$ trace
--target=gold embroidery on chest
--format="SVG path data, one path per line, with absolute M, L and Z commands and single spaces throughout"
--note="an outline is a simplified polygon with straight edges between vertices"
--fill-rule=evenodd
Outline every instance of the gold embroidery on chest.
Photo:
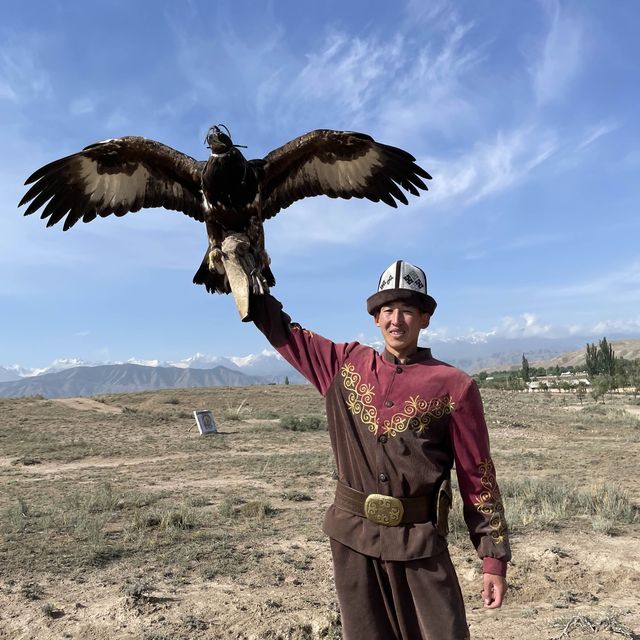
M 504 517 L 504 509 L 500 493 L 496 482 L 495 469 L 492 460 L 488 458 L 482 461 L 479 465 L 479 470 L 482 475 L 480 480 L 481 484 L 484 489 L 480 494 L 474 504 L 479 512 L 489 517 L 489 525 L 491 529 L 491 537 L 495 544 L 499 544 L 505 540 L 506 528 Z
M 348 363 L 340 368 L 344 386 L 348 393 L 347 400 L 347 406 L 352 415 L 360 419 L 370 432 L 378 434 L 393 436 L 410 428 L 421 434 L 433 420 L 452 413 L 454 409 L 454 404 L 450 396 L 426 400 L 417 395 L 405 400 L 403 409 L 395 414 L 389 419 L 385 419 L 380 426 L 377 409 L 373 403 L 375 392 L 373 385 L 361 382 L 361 375 L 356 372 L 354 364 Z
M 361 384 L 361 376 L 356 372 L 353 364 L 347 363 L 341 369 L 341 373 L 345 389 L 349 392 L 347 400 L 347 406 L 352 415 L 359 417 L 371 432 L 376 432 L 378 425 L 377 408 L 372 404 L 375 393 L 371 384 Z

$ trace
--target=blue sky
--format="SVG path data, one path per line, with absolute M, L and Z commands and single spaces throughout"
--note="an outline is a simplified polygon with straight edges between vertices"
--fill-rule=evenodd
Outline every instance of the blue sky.
M 223 356 L 249 354 L 267 346 L 253 326 L 240 324 L 231 297 L 212 296 L 190 282 L 207 245 L 203 226 L 176 212 L 153 210 L 77 225 L 67 233 L 17 209 L 25 178 L 39 166 L 102 139 L 134 134 L 153 138 L 202 160 L 207 156 L 203 138 L 210 124 L 224 122 L 250 158 L 258 158 L 305 131 L 323 127 L 367 132 L 381 142 L 406 148 L 433 176 L 430 191 L 399 210 L 373 203 L 315 198 L 299 202 L 266 223 L 266 241 L 278 283 L 273 292 L 297 321 L 335 340 L 374 340 L 378 335 L 363 302 L 374 290 L 380 271 L 399 257 L 423 266 L 439 305 L 424 343 L 487 337 L 640 336 L 640 155 L 639 3 L 628 1 L 359 2 L 115 1 L 100 3 L 27 1 L 17 4 L 0 25 L 0 205 L 0 364 L 45 365 L 56 358 L 75 357 L 90 361 L 145 359 L 179 360 L 197 352 Z

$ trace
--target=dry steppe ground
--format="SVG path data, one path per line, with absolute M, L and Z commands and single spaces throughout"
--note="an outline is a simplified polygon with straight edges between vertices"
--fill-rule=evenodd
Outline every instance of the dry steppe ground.
M 283 429 L 280 417 L 323 415 L 323 401 L 310 386 L 290 386 L 164 391 L 56 401 L 34 398 L 0 400 L 0 638 L 14 640 L 62 638 L 156 640 L 341 638 L 335 602 L 328 544 L 320 529 L 335 484 L 327 432 Z M 480 607 L 480 565 L 461 525 L 459 500 L 452 518 L 451 550 L 467 603 L 472 636 L 475 640 L 637 638 L 640 631 L 640 485 L 638 459 L 640 444 L 640 404 L 631 397 L 606 398 L 606 404 L 583 403 L 571 394 L 528 394 L 488 390 L 484 395 L 493 451 L 511 530 L 514 559 L 509 569 L 510 589 L 504 608 L 491 612 Z M 208 408 L 216 413 L 220 434 L 199 436 L 190 412 Z

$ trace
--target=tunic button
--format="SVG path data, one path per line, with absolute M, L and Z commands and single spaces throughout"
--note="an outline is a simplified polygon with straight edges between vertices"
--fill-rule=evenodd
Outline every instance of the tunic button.
M 396 369 L 396 373 L 402 373 L 403 371 L 402 367 L 398 366 Z
M 394 403 L 390 400 L 386 400 L 384 404 L 386 408 L 387 407 L 392 407 Z
M 378 477 L 379 481 L 382 482 L 386 482 L 388 479 L 387 475 L 383 473 L 380 473 Z
M 387 438 L 388 439 L 386 435 L 381 435 L 380 437 L 379 435 L 378 441 L 383 444 L 387 442 Z

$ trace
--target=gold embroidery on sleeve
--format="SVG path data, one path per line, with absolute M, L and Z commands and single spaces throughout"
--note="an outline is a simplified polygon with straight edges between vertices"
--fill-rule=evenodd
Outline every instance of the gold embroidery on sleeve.
M 486 458 L 480 463 L 478 468 L 482 475 L 480 480 L 484 490 L 479 495 L 474 505 L 479 512 L 485 515 L 489 518 L 489 525 L 491 529 L 491 537 L 495 545 L 503 542 L 505 538 L 506 526 L 504 518 L 504 510 L 501 496 L 496 481 L 495 468 L 490 458 Z
M 349 393 L 347 399 L 347 406 L 352 415 L 359 417 L 366 426 L 370 432 L 393 436 L 410 428 L 422 434 L 431 422 L 453 412 L 454 404 L 450 396 L 425 400 L 419 396 L 411 397 L 404 402 L 403 410 L 393 415 L 391 419 L 385 419 L 381 427 L 379 423 L 377 409 L 373 404 L 375 393 L 373 385 L 361 382 L 361 376 L 356 372 L 353 363 L 347 363 L 340 368 L 344 386 Z

